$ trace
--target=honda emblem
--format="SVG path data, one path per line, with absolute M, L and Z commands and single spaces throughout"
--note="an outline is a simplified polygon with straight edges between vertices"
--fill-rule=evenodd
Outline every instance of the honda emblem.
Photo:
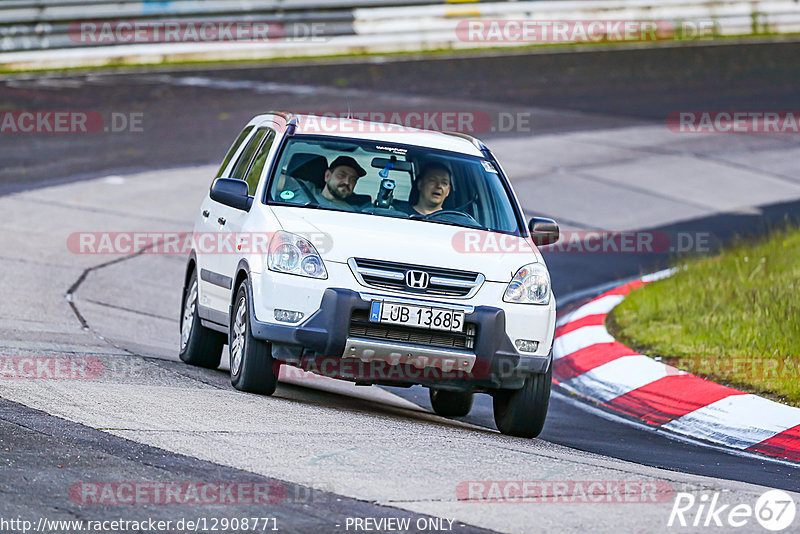
M 410 270 L 405 272 L 405 282 L 407 287 L 414 289 L 427 289 L 430 279 L 430 275 L 426 272 L 422 271 Z

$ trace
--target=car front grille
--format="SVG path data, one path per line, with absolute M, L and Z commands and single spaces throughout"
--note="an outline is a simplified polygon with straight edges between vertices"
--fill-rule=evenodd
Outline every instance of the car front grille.
M 466 323 L 464 332 L 452 332 L 417 328 L 391 324 L 385 324 L 369 322 L 367 310 L 355 310 L 352 315 L 349 330 L 349 336 L 369 339 L 400 342 L 415 345 L 434 347 L 451 348 L 473 350 L 475 341 L 476 327 L 475 323 Z
M 474 272 L 427 266 L 423 266 L 378 260 L 359 258 L 352 258 L 348 263 L 359 281 L 366 286 L 418 294 L 464 298 L 472 297 L 486 279 L 482 274 Z M 426 288 L 417 289 L 410 287 L 406 284 L 406 274 L 409 270 L 426 273 L 429 277 L 429 282 Z

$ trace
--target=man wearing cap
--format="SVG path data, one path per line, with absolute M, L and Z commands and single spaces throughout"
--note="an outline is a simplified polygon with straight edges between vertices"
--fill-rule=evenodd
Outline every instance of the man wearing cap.
M 320 192 L 315 192 L 321 206 L 353 211 L 356 207 L 345 200 L 352 195 L 358 179 L 366 175 L 366 171 L 357 163 L 355 159 L 349 156 L 339 156 L 333 161 L 325 172 L 324 179 L 325 184 Z

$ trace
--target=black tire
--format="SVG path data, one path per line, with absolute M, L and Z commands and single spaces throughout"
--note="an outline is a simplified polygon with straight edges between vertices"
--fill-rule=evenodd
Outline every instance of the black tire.
M 438 415 L 448 417 L 459 417 L 467 415 L 471 409 L 473 403 L 474 393 L 470 392 L 445 390 L 429 388 L 430 401 L 434 411 Z
M 274 393 L 278 380 L 277 374 L 279 367 L 271 354 L 271 345 L 266 341 L 255 339 L 252 335 L 249 310 L 250 293 L 248 280 L 244 280 L 238 289 L 232 310 L 229 334 L 229 345 L 231 373 L 231 382 L 233 387 L 241 391 L 265 395 L 270 395 Z M 234 361 L 240 348 L 239 361 Z
M 197 306 L 198 286 L 196 270 L 191 273 L 185 292 L 180 322 L 180 335 L 179 358 L 187 364 L 205 368 L 215 369 L 219 366 L 222 352 L 226 339 L 225 335 L 205 327 L 200 322 Z
M 495 422 L 501 433 L 524 438 L 533 438 L 538 436 L 541 432 L 546 419 L 549 402 L 552 377 L 552 361 L 546 374 L 532 374 L 527 377 L 522 388 L 517 390 L 499 390 L 495 392 L 493 402 Z

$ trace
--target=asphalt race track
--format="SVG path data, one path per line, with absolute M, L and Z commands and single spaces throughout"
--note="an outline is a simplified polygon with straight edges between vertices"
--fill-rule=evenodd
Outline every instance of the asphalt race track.
M 281 384 L 275 397 L 263 398 L 233 392 L 225 372 L 189 368 L 177 360 L 177 329 L 183 257 L 167 255 L 93 256 L 72 254 L 65 245 L 68 234 L 80 231 L 187 231 L 219 160 L 246 119 L 266 109 L 331 110 L 453 110 L 532 117 L 532 127 L 477 133 L 499 154 L 527 213 L 555 217 L 565 230 L 641 230 L 704 238 L 709 252 L 739 235 L 757 235 L 789 219 L 800 220 L 800 137 L 793 135 L 679 135 L 668 130 L 665 118 L 674 111 L 711 109 L 786 110 L 795 108 L 800 88 L 800 44 L 779 43 L 604 52 L 387 60 L 142 71 L 10 76 L 0 82 L 0 110 L 95 110 L 103 116 L 141 114 L 141 130 L 91 134 L 0 134 L 1 277 L 4 356 L 89 355 L 109 370 L 93 380 L 0 382 L 0 445 L 3 449 L 0 517 L 101 519 L 132 515 L 170 519 L 209 515 L 197 505 L 151 505 L 121 510 L 119 505 L 85 505 L 68 490 L 75 484 L 97 481 L 233 481 L 280 486 L 286 497 L 268 511 L 285 531 L 345 531 L 346 517 L 393 517 L 425 522 L 432 517 L 454 517 L 453 530 L 608 532 L 666 529 L 670 500 L 636 506 L 569 504 L 508 505 L 463 503 L 456 498 L 458 483 L 471 480 L 652 480 L 669 483 L 674 491 L 723 491 L 727 503 L 750 502 L 768 487 L 800 492 L 800 467 L 676 440 L 639 428 L 555 390 L 541 439 L 528 441 L 500 436 L 494 429 L 490 398 L 479 394 L 470 416 L 450 422 L 430 413 L 426 389 L 362 388 L 327 380 L 296 380 Z M 559 301 L 590 295 L 593 287 L 664 267 L 679 250 L 672 248 L 646 253 L 548 253 L 546 257 Z M 263 507 L 217 504 L 216 517 L 264 515 Z M 596 524 L 601 511 L 608 523 Z

